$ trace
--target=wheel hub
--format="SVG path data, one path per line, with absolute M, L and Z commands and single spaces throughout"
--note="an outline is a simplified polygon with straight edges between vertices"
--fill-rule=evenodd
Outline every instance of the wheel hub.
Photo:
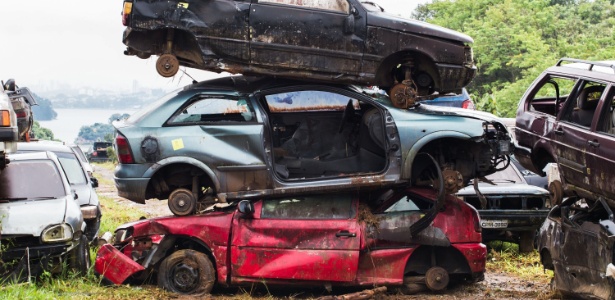
M 157 59 L 156 63 L 156 67 L 157 71 L 161 76 L 166 77 L 171 77 L 175 75 L 179 70 L 179 62 L 175 55 L 169 54 L 163 54 Z
M 449 194 L 453 194 L 463 188 L 463 175 L 459 172 L 455 170 L 450 169 L 446 169 L 442 171 L 442 175 L 444 180 L 444 185 L 445 193 Z
M 190 190 L 182 188 L 176 190 L 169 196 L 168 200 L 168 204 L 169 208 L 173 214 L 180 216 L 190 215 L 194 212 L 196 205 L 196 201 Z
M 407 79 L 396 85 L 392 87 L 389 93 L 389 96 L 394 106 L 401 109 L 405 109 L 415 105 L 417 98 L 418 93 L 416 85 L 411 79 Z
M 445 289 L 448 285 L 449 281 L 449 277 L 448 272 L 444 269 L 440 267 L 432 267 L 426 272 L 425 277 L 425 283 L 428 288 L 433 291 L 441 291 Z
M 177 289 L 183 292 L 188 292 L 192 290 L 197 286 L 199 279 L 199 275 L 198 270 L 188 265 L 182 263 L 175 266 L 171 273 L 172 281 L 175 285 Z

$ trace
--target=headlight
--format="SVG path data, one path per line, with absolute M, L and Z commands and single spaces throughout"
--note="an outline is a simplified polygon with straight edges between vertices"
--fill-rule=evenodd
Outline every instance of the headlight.
M 73 235 L 73 228 L 68 224 L 64 223 L 62 224 L 53 225 L 43 230 L 41 237 L 42 242 L 48 243 L 55 242 L 59 242 L 68 241 L 72 239 Z

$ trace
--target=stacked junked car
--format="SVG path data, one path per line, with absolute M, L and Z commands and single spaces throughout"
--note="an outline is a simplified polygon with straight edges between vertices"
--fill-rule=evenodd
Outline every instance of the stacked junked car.
M 209 70 L 245 73 L 193 84 L 172 93 L 115 125 L 119 165 L 114 175 L 119 195 L 141 204 L 150 199 L 168 199 L 169 208 L 177 216 L 138 221 L 117 228 L 113 243 L 102 246 L 96 261 L 96 271 L 115 283 L 140 282 L 155 277 L 159 285 L 175 292 L 187 294 L 209 292 L 214 285 L 230 286 L 265 281 L 269 284 L 328 285 L 390 285 L 413 291 L 426 287 L 436 291 L 447 287 L 450 277 L 472 280 L 483 279 L 485 253 L 477 211 L 451 195 L 475 178 L 491 174 L 508 163 L 512 142 L 506 128 L 496 116 L 471 110 L 421 105 L 419 101 L 434 92 L 460 92 L 475 74 L 470 45 L 471 37 L 425 23 L 394 17 L 359 1 L 193 1 L 124 1 L 124 14 L 126 54 L 144 58 L 158 54 L 157 70 L 164 76 L 173 76 L 181 65 Z M 347 84 L 380 85 L 388 94 L 373 93 L 373 89 Z

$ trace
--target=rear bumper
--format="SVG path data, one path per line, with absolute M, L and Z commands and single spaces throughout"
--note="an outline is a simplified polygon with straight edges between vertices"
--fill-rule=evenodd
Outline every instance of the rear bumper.
M 437 64 L 437 69 L 440 79 L 439 83 L 441 91 L 440 93 L 455 92 L 459 92 L 464 87 L 468 85 L 476 75 L 477 69 L 475 66 L 469 67 L 456 65 L 444 64 Z
M 149 180 L 149 178 L 119 178 L 115 177 L 115 183 L 119 196 L 138 203 L 145 204 L 145 194 Z
M 104 244 L 99 250 L 96 257 L 95 266 L 95 271 L 105 278 L 116 284 L 121 284 L 129 277 L 145 269 L 140 265 L 127 256 L 125 255 L 110 244 Z
M 481 243 L 464 243 L 460 244 L 453 244 L 452 246 L 462 253 L 466 259 L 470 268 L 470 269 L 473 274 L 480 273 L 484 273 L 485 271 L 486 260 L 487 254 L 487 250 L 485 245 Z

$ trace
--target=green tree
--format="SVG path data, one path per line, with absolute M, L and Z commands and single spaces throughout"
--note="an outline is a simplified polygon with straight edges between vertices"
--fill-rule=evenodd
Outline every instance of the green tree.
M 34 137 L 35 138 L 41 140 L 55 140 L 53 132 L 49 129 L 47 128 L 41 127 L 39 122 L 38 121 L 34 121 L 33 125 L 32 130 Z

